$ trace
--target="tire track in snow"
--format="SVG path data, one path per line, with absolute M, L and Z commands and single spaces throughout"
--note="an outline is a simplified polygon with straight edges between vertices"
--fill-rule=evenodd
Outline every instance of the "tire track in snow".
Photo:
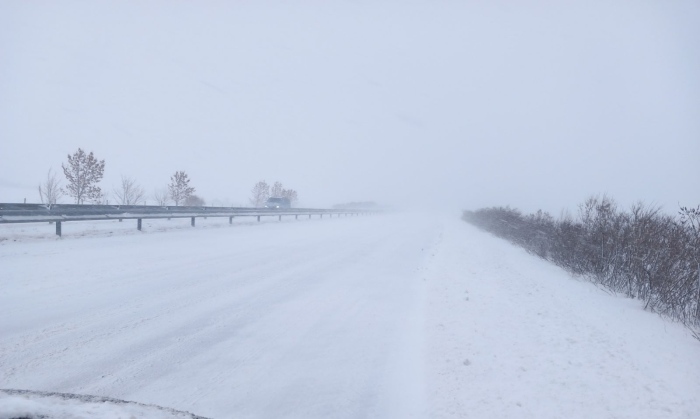
M 12 331 L 0 344 L 0 364 L 3 386 L 97 394 L 190 409 L 215 416 L 233 410 L 241 417 L 257 417 L 285 406 L 311 417 L 349 417 L 377 412 L 386 394 L 403 392 L 389 376 L 407 365 L 392 366 L 408 325 L 406 319 L 416 301 L 415 278 L 424 238 L 432 234 L 432 228 L 423 224 L 417 231 L 405 228 L 403 222 L 379 217 L 296 227 L 293 223 L 251 229 L 231 238 L 229 231 L 185 232 L 156 237 L 99 238 L 76 240 L 57 253 L 63 243 L 38 243 L 24 244 L 30 254 L 11 257 L 13 280 L 20 284 L 13 292 L 20 300 L 34 294 L 53 312 L 40 315 L 16 305 L 19 322 L 0 322 L 0 330 Z M 45 269 L 32 263 L 31 249 L 35 246 L 43 261 L 52 266 L 53 283 L 46 284 Z M 81 266 L 75 262 L 86 256 L 96 261 L 90 266 Z M 270 402 L 271 393 L 278 402 Z
M 137 353 L 150 350 L 160 350 L 160 345 L 179 336 L 172 345 L 181 347 L 185 339 L 190 340 L 201 333 L 201 327 L 208 322 L 212 314 L 229 307 L 233 313 L 243 313 L 250 310 L 252 304 L 271 304 L 280 299 L 289 298 L 293 289 L 311 285 L 283 281 L 297 272 L 307 270 L 315 266 L 331 265 L 348 256 L 340 251 L 318 254 L 317 249 L 310 248 L 269 261 L 242 258 L 244 265 L 238 266 L 233 274 L 236 278 L 236 282 L 217 281 L 227 270 L 232 255 L 228 254 L 198 258 L 196 264 L 181 263 L 177 266 L 170 266 L 158 273 L 160 284 L 176 274 L 187 278 L 197 278 L 196 282 L 186 280 L 174 285 L 157 296 L 152 293 L 123 296 L 109 307 L 90 313 L 89 317 L 74 318 L 36 332 L 27 333 L 13 339 L 5 338 L 0 349 L 0 360 L 5 358 L 4 353 L 15 353 L 25 361 L 18 362 L 10 356 L 6 363 L 13 365 L 12 369 L 4 369 L 8 381 L 19 371 L 24 374 L 54 363 L 68 363 L 75 356 L 85 360 L 82 355 L 91 353 L 95 347 L 106 346 L 121 348 L 122 352 Z M 86 377 L 79 376 L 69 381 L 62 380 L 46 390 L 68 389 L 81 392 L 85 386 L 76 387 L 70 383 L 85 382 Z M 135 279 L 132 283 L 142 283 L 154 277 L 157 268 L 150 268 L 146 274 Z M 118 368 L 111 359 L 107 359 L 95 366 L 98 370 Z M 229 293 L 246 295 L 251 299 L 244 301 L 227 299 Z M 178 318 L 178 329 L 169 328 L 167 333 L 158 331 L 159 327 L 167 326 Z M 206 265 L 212 273 L 210 279 L 202 278 L 200 265 Z M 146 338 L 139 335 L 139 329 L 154 329 L 154 333 Z M 137 344 L 128 340 L 128 335 L 134 335 L 133 340 L 142 340 Z M 192 308 L 199 308 L 201 312 L 192 317 Z M 24 360 L 26 351 L 34 355 Z M 23 348 L 21 354 L 16 348 Z

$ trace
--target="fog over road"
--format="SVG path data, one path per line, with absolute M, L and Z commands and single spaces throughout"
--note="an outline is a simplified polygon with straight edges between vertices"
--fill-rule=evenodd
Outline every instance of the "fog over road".
M 683 328 L 641 311 L 637 302 L 616 298 L 458 220 L 457 214 L 447 217 L 406 214 L 385 215 L 238 225 L 62 239 L 31 238 L 0 242 L 0 383 L 0 387 L 100 395 L 170 407 L 210 417 L 264 418 L 553 417 L 689 417 L 700 410 L 700 347 Z

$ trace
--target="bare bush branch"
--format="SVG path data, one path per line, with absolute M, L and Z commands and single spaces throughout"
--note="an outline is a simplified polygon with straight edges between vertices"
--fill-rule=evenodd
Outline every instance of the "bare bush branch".
M 169 203 L 170 199 L 170 195 L 167 187 L 157 189 L 153 192 L 152 197 L 156 202 L 157 205 L 162 206 L 167 206 Z
M 51 205 L 57 204 L 60 199 L 64 194 L 61 188 L 61 183 L 56 173 L 53 173 L 52 169 L 49 169 L 47 176 L 45 181 L 38 186 L 38 190 L 40 197 L 41 203 Z
M 687 325 L 700 326 L 700 209 L 681 208 L 679 219 L 663 214 L 658 207 L 647 206 L 641 203 L 634 205 L 630 211 L 619 211 L 613 200 L 605 196 L 588 198 L 579 208 L 579 220 L 566 216 L 557 221 L 542 211 L 524 217 L 519 211 L 506 207 L 464 211 L 463 219 L 523 247 L 529 251 L 555 263 L 575 274 L 586 275 L 595 283 L 615 293 L 624 292 L 627 296 L 642 300 L 646 309 L 677 319 Z
M 137 205 L 141 203 L 145 200 L 145 193 L 142 187 L 138 185 L 134 179 L 122 175 L 120 186 L 113 191 L 118 204 L 123 205 Z

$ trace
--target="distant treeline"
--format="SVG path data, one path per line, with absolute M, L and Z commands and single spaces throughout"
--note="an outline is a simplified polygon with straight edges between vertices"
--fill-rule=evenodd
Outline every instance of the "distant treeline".
M 464 220 L 522 247 L 535 254 L 564 268 L 574 274 L 583 275 L 615 292 L 645 301 L 645 308 L 668 316 L 691 326 L 700 326 L 700 208 L 681 208 L 677 217 L 662 213 L 660 209 L 640 203 L 635 205 L 628 211 L 619 210 L 613 200 L 606 197 L 591 197 L 579 207 L 578 218 L 566 215 L 556 219 L 546 212 L 524 215 L 518 210 L 508 207 L 497 207 L 463 212 Z

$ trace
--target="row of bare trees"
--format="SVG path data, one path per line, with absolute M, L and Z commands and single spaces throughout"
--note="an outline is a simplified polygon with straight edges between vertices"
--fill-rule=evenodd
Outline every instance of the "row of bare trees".
M 105 161 L 97 159 L 92 152 L 86 153 L 80 148 L 73 154 L 68 156 L 67 164 L 61 164 L 67 185 L 63 188 L 61 179 L 53 170 L 49 170 L 46 178 L 38 187 L 39 195 L 42 203 L 53 205 L 59 202 L 62 197 L 67 196 L 72 198 L 76 204 L 82 204 L 86 202 L 97 204 L 108 204 L 108 198 L 99 185 L 104 175 Z M 156 189 L 150 196 L 157 205 L 164 206 L 173 203 L 177 206 L 181 205 L 190 206 L 205 206 L 205 201 L 195 194 L 196 189 L 190 185 L 190 179 L 185 171 L 177 171 L 170 179 L 170 183 L 165 187 Z M 263 180 L 255 184 L 251 194 L 250 203 L 256 207 L 262 207 L 270 197 L 285 197 L 294 205 L 298 200 L 298 193 L 292 189 L 285 189 L 281 182 L 277 181 L 271 186 Z M 120 185 L 113 188 L 113 196 L 119 205 L 137 205 L 146 203 L 147 197 L 145 190 L 132 177 L 122 176 Z
M 546 212 L 524 215 L 518 210 L 508 207 L 497 207 L 463 212 L 463 219 L 483 229 L 523 247 L 529 251 L 566 269 L 575 274 L 584 275 L 613 291 L 644 301 L 645 308 L 668 316 L 689 325 L 700 326 L 700 206 L 696 208 L 681 207 L 677 217 L 662 213 L 660 209 L 639 203 L 627 211 L 620 210 L 612 199 L 604 196 L 590 198 L 579 206 L 578 218 L 566 215 L 556 219 Z
M 271 187 L 264 179 L 255 184 L 251 191 L 250 204 L 255 207 L 263 207 L 268 199 L 272 197 L 279 198 L 287 198 L 293 206 L 298 200 L 298 195 L 296 191 L 292 189 L 285 189 L 281 182 L 277 181 Z
M 108 203 L 108 198 L 99 185 L 104 173 L 105 161 L 97 159 L 91 151 L 88 155 L 80 148 L 73 154 L 68 156 L 67 164 L 61 164 L 67 184 L 63 188 L 61 180 L 52 170 L 48 171 L 46 179 L 39 185 L 38 190 L 42 203 L 54 205 L 64 196 L 71 197 L 77 205 L 89 202 L 96 204 L 103 204 Z M 185 171 L 178 171 L 170 178 L 170 183 L 166 188 L 158 189 L 153 193 L 152 197 L 158 205 L 168 205 L 171 201 L 176 205 L 203 206 L 205 203 L 203 199 L 194 194 L 195 188 L 189 185 L 190 180 Z M 144 189 L 132 177 L 122 176 L 120 185 L 113 188 L 113 195 L 119 205 L 134 205 L 145 204 L 147 197 Z

